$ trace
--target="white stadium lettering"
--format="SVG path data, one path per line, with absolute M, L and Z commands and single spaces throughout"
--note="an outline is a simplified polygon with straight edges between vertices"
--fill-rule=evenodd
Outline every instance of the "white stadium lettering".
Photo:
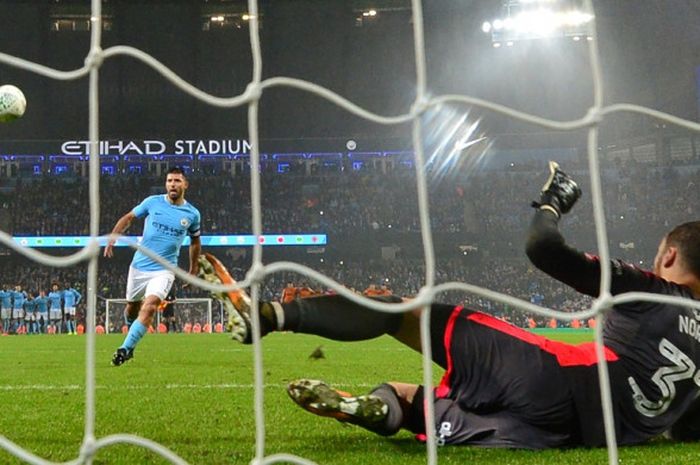
M 698 341 L 700 341 L 700 324 L 698 324 L 697 320 L 683 315 L 679 315 L 679 333 L 686 334 Z

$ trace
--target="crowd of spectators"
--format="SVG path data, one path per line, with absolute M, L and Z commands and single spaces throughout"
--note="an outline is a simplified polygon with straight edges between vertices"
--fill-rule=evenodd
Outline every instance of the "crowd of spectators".
M 566 312 L 588 308 L 591 299 L 583 298 L 534 270 L 523 256 L 524 233 L 532 215 L 529 205 L 546 176 L 544 162 L 541 170 L 468 171 L 437 178 L 428 172 L 431 225 L 434 233 L 457 234 L 477 250 L 477 258 L 452 253 L 438 256 L 437 282 L 457 281 L 471 283 Z M 343 239 L 392 231 L 420 237 L 415 174 L 410 170 L 398 170 L 387 173 L 370 171 L 305 174 L 262 173 L 263 230 L 268 233 L 322 232 L 342 243 Z M 695 205 L 700 204 L 700 192 L 695 185 L 700 164 L 663 167 L 639 164 L 618 165 L 602 170 L 603 198 L 611 255 L 647 267 L 660 237 L 674 224 L 696 219 Z M 86 179 L 44 176 L 30 179 L 21 178 L 0 193 L 10 231 L 14 236 L 88 234 L 88 184 Z M 251 232 L 250 180 L 244 176 L 192 174 L 187 198 L 201 210 L 204 234 L 244 234 Z M 306 263 L 351 288 L 361 290 L 372 284 L 390 286 L 395 294 L 414 296 L 424 283 L 424 264 L 414 255 L 386 261 L 376 252 L 373 259 L 355 258 L 349 253 L 344 260 L 330 258 L 321 264 L 315 256 Z M 116 220 L 150 193 L 162 192 L 163 178 L 146 175 L 104 176 L 100 183 L 100 233 L 108 233 Z M 22 283 L 27 289 L 44 289 L 52 280 L 85 287 L 85 268 L 47 269 L 16 257 L 4 261 L 17 264 L 0 268 L 0 281 L 9 284 Z M 586 250 L 596 250 L 595 234 L 588 173 L 579 165 L 568 171 L 580 182 L 585 196 L 563 222 L 564 233 L 573 245 Z M 105 298 L 123 297 L 129 256 L 123 260 L 101 262 L 98 293 Z M 468 303 L 523 325 L 525 316 L 501 305 L 460 292 L 440 299 Z M 263 291 L 265 298 L 276 298 L 289 280 L 301 285 L 318 286 L 302 277 L 287 273 L 267 277 Z M 235 275 L 243 277 L 247 262 L 226 257 Z M 140 222 L 132 227 L 130 234 L 141 233 Z M 188 296 L 202 296 L 206 294 L 189 290 Z
M 335 235 L 353 235 L 372 230 L 419 231 L 419 225 L 415 176 L 412 170 L 398 170 L 388 173 L 370 171 L 329 173 L 309 176 L 268 173 L 262 175 L 262 205 L 264 230 L 271 232 L 304 232 L 318 230 Z M 528 204 L 545 178 L 544 163 L 540 171 L 472 171 L 437 179 L 429 175 L 430 215 L 434 232 L 466 232 L 499 239 L 520 234 L 529 217 Z M 605 211 L 609 229 L 614 235 L 622 237 L 639 230 L 638 225 L 665 227 L 693 216 L 700 192 L 694 185 L 699 166 L 657 167 L 638 164 L 605 169 L 602 174 Z M 1 196 L 10 230 L 15 235 L 53 235 L 88 234 L 88 181 L 84 178 L 43 176 L 16 180 L 15 186 L 6 186 Z M 245 233 L 251 230 L 249 177 L 223 175 L 207 176 L 193 175 L 187 198 L 201 210 L 205 234 Z M 163 191 L 163 178 L 146 175 L 104 176 L 100 184 L 100 232 L 108 232 L 119 215 L 128 211 L 147 195 Z M 584 191 L 584 197 L 569 217 L 569 222 L 584 229 L 592 223 L 592 205 L 587 171 L 573 171 Z
M 591 300 L 552 280 L 530 266 L 526 259 L 514 259 L 490 263 L 486 266 L 472 266 L 459 259 L 438 260 L 436 271 L 436 283 L 455 282 L 465 282 L 496 291 L 527 301 L 564 311 L 577 311 L 589 308 Z M 378 288 L 385 286 L 394 294 L 409 297 L 417 294 L 425 281 L 425 269 L 421 260 L 371 260 L 367 261 L 312 263 L 301 263 L 313 268 L 345 286 L 360 293 L 372 285 Z M 39 291 L 50 289 L 52 283 L 56 282 L 63 286 L 73 286 L 85 294 L 86 284 L 86 267 L 70 268 L 54 268 L 42 267 L 24 258 L 18 257 L 8 257 L 6 266 L 0 270 L 0 281 L 9 287 L 19 284 L 32 295 L 37 295 Z M 130 256 L 123 255 L 114 261 L 101 260 L 98 275 L 97 324 L 105 324 L 106 299 L 123 299 Z M 535 317 L 539 326 L 544 326 L 546 321 L 534 315 L 529 315 L 477 296 L 454 291 L 438 296 L 439 301 L 472 306 L 524 326 L 529 317 Z M 285 285 L 290 282 L 299 287 L 308 287 L 320 293 L 328 293 L 333 291 L 297 273 L 287 272 L 273 274 L 266 277 L 262 286 L 262 295 L 265 300 L 280 299 Z M 195 288 L 176 285 L 176 298 L 208 297 L 208 292 Z M 234 278 L 243 279 L 247 270 L 247 262 L 229 260 L 227 264 Z M 121 327 L 121 306 L 117 305 L 110 310 L 112 331 Z M 85 297 L 78 306 L 78 321 L 84 321 L 86 301 Z M 200 305 L 197 318 L 206 318 L 204 307 Z M 218 322 L 218 305 L 215 304 L 214 320 Z M 187 323 L 188 315 L 181 315 L 182 324 Z

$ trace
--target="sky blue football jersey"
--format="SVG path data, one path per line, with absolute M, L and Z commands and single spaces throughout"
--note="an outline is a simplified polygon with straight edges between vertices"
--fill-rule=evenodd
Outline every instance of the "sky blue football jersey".
M 186 201 L 181 205 L 173 205 L 164 194 L 160 194 L 147 197 L 132 211 L 137 218 L 146 216 L 141 245 L 145 246 L 171 263 L 177 265 L 180 249 L 186 235 L 196 237 L 200 235 L 200 213 L 193 205 Z M 137 250 L 131 263 L 134 268 L 144 271 L 155 271 L 164 269 L 164 267 L 141 252 Z
M 63 293 L 63 292 L 59 290 L 57 291 L 52 291 L 48 294 L 48 298 L 50 303 L 50 309 L 55 310 L 61 310 L 61 305 Z

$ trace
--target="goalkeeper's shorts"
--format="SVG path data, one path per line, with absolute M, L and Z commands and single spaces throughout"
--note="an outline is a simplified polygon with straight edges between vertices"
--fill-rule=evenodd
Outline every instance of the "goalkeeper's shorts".
M 442 305 L 433 305 L 431 320 L 433 359 L 447 370 L 435 392 L 435 427 L 438 444 L 469 444 L 492 447 L 506 447 L 534 449 L 583 445 L 578 407 L 575 400 L 570 374 L 577 370 L 590 371 L 590 381 L 575 389 L 598 389 L 594 344 L 572 345 L 546 339 L 486 314 L 458 307 L 454 308 Z M 413 409 L 423 410 L 422 398 L 413 401 Z M 610 361 L 617 360 L 615 354 L 608 350 L 607 357 Z M 421 412 L 414 412 L 422 418 Z

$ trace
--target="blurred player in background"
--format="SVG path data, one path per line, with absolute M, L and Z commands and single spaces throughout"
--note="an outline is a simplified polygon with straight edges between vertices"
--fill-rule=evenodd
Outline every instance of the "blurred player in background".
M 35 297 L 34 301 L 35 305 L 35 309 L 37 318 L 36 325 L 37 323 L 37 332 L 42 333 L 46 333 L 48 328 L 49 316 L 48 308 L 49 304 L 49 300 L 47 296 L 45 291 L 41 290 L 43 291 L 39 291 L 39 295 Z
M 122 235 L 136 218 L 146 217 L 141 245 L 149 249 L 176 267 L 180 250 L 186 235 L 190 235 L 191 241 L 189 252 L 189 272 L 196 275 L 198 271 L 198 258 L 201 250 L 200 235 L 200 213 L 194 206 L 184 199 L 188 184 L 185 174 L 180 168 L 172 168 L 167 173 L 165 182 L 166 194 L 153 195 L 148 197 L 132 210 L 121 217 L 114 226 L 111 234 Z M 134 348 L 147 331 L 161 302 L 168 294 L 175 278 L 173 273 L 159 263 L 140 251 L 136 251 L 129 269 L 126 293 L 126 303 L 125 313 L 129 330 L 123 343 L 113 355 L 112 365 L 119 366 L 133 357 Z M 104 257 L 112 257 L 116 239 L 111 238 L 104 251 Z
M 293 282 L 289 281 L 284 289 L 283 288 L 281 299 L 280 301 L 283 303 L 288 303 L 294 300 L 297 296 L 298 291 L 296 287 Z
M 34 324 L 36 321 L 35 309 L 35 305 L 32 293 L 27 293 L 27 298 L 24 303 L 23 307 L 24 313 L 24 326 L 22 330 L 24 334 L 34 334 Z
M 175 332 L 179 332 L 179 331 L 175 316 L 175 308 L 176 296 L 175 287 L 174 284 L 169 293 L 164 300 L 162 300 L 159 306 L 159 310 L 161 313 L 162 320 L 166 328 L 168 333 Z
M 2 330 L 3 334 L 8 334 L 11 328 L 12 305 L 12 301 L 13 293 L 9 285 L 4 285 L 2 290 L 0 290 L 0 317 L 2 321 Z
M 59 335 L 62 331 L 62 327 L 61 323 L 62 319 L 62 313 L 63 291 L 61 291 L 58 283 L 54 282 L 52 285 L 52 291 L 48 294 L 49 304 L 49 323 L 53 333 Z
M 363 295 L 367 296 L 368 297 L 374 297 L 382 295 L 379 289 L 378 290 L 376 284 L 371 284 L 363 291 Z
M 76 307 L 79 304 L 82 297 L 81 293 L 74 288 L 70 286 L 63 291 L 64 309 L 64 315 L 65 325 L 67 333 L 73 335 L 77 334 L 75 325 Z
M 483 313 L 458 306 L 435 303 L 431 306 L 430 325 L 433 360 L 447 371 L 435 391 L 435 428 L 438 444 L 470 444 L 494 447 L 540 448 L 606 445 L 594 343 L 573 345 L 547 339 Z M 700 394 L 700 358 L 700 312 L 686 306 L 638 301 L 615 305 L 607 315 L 604 333 L 604 355 L 609 367 L 615 434 L 620 445 L 639 444 L 670 429 L 673 437 L 699 439 L 700 407 L 692 404 Z M 402 314 L 376 312 L 337 295 L 295 300 L 288 304 L 262 302 L 259 307 L 262 335 L 279 330 L 313 334 L 341 341 L 365 340 L 387 334 L 420 352 L 420 309 Z M 365 396 L 356 397 L 337 391 L 321 381 L 302 380 L 290 383 L 288 393 L 297 404 L 315 414 L 358 425 L 382 435 L 391 435 L 403 428 L 425 437 L 423 386 L 397 382 L 384 383 Z M 558 228 L 558 220 L 571 209 L 582 193 L 575 182 L 552 162 L 548 179 L 535 206 L 537 210 L 530 226 L 526 251 L 533 264 L 550 276 L 590 296 L 598 295 L 601 276 L 600 259 L 568 246 Z M 678 225 L 660 241 L 652 274 L 618 260 L 612 260 L 611 294 L 638 291 L 697 300 L 700 296 L 700 221 Z M 248 300 L 236 299 L 231 323 L 234 338 L 248 344 L 252 340 Z M 375 297 L 385 302 L 400 302 L 399 297 Z
M 24 330 L 23 315 L 24 317 L 24 304 L 27 299 L 27 293 L 23 290 L 21 285 L 19 284 L 15 286 L 15 289 L 12 294 L 13 301 L 12 312 L 12 318 L 14 322 L 12 332 L 17 333 Z

